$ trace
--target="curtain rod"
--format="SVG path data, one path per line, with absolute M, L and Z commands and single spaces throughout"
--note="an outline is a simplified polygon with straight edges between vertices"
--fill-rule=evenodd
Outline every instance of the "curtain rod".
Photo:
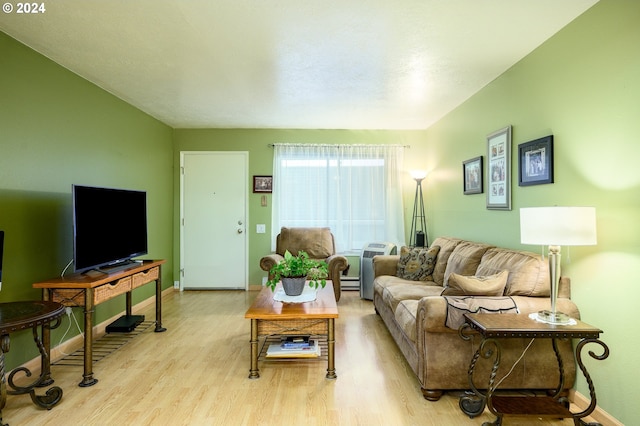
M 272 148 L 276 146 L 282 146 L 305 147 L 349 147 L 353 146 L 366 147 L 378 147 L 383 146 L 396 147 L 411 148 L 411 145 L 387 144 L 315 144 L 293 143 L 272 143 L 267 145 L 268 147 Z

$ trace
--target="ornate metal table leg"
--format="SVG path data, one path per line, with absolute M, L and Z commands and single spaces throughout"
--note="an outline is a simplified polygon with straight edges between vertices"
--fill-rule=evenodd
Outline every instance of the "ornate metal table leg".
M 50 409 L 54 406 L 61 400 L 63 392 L 61 388 L 54 386 L 47 390 L 45 395 L 36 395 L 35 388 L 40 387 L 51 380 L 46 371 L 42 371 L 40 377 L 32 383 L 26 386 L 17 386 L 14 382 L 14 378 L 17 373 L 23 372 L 28 378 L 32 375 L 31 371 L 25 367 L 18 367 L 11 372 L 7 378 L 9 386 L 14 390 L 7 390 L 7 394 L 16 395 L 29 394 L 34 404 L 42 408 Z M 48 362 L 49 355 L 42 341 L 38 335 L 37 326 L 34 326 L 32 330 L 34 340 L 42 357 Z M 56 328 L 62 322 L 58 319 L 53 325 L 44 325 L 49 328 Z
M 335 322 L 333 318 L 328 318 L 328 339 L 328 365 L 326 377 L 328 379 L 336 379 L 337 377 L 335 366 Z
M 473 374 L 475 367 L 480 355 L 480 348 L 478 348 L 471 361 L 468 371 L 468 378 L 472 394 L 467 394 L 460 397 L 459 402 L 459 406 L 462 411 L 471 418 L 477 417 L 479 415 L 484 411 L 486 404 L 486 397 L 475 387 L 473 379 Z M 464 333 L 470 328 L 469 324 L 465 323 L 458 330 L 459 335 L 462 339 L 467 341 L 471 340 L 471 336 Z
M 5 378 L 5 367 L 4 362 L 5 358 L 4 353 L 9 351 L 9 343 L 10 345 L 9 335 L 2 335 L 0 338 L 0 426 L 9 426 L 2 421 L 2 410 L 5 406 L 7 397 L 6 383 Z
M 251 334 L 250 343 L 251 353 L 250 368 L 250 372 L 249 379 L 256 379 L 260 377 L 258 366 L 258 319 L 251 319 Z
M 587 338 L 580 340 L 576 347 L 576 358 L 578 365 L 582 372 L 588 384 L 591 399 L 590 404 L 584 411 L 577 413 L 573 413 L 574 420 L 578 420 L 581 425 L 597 426 L 601 426 L 600 423 L 586 423 L 581 419 L 591 414 L 596 407 L 597 403 L 595 388 L 592 380 L 582 360 L 581 352 L 584 346 L 590 343 L 594 343 L 600 345 L 603 350 L 602 354 L 598 355 L 591 351 L 588 352 L 591 357 L 598 360 L 605 360 L 609 355 L 609 349 L 607 345 L 598 339 Z

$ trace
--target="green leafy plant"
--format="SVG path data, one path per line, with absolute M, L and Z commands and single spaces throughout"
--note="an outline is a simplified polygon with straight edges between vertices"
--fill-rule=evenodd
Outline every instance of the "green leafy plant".
M 284 253 L 284 258 L 274 265 L 270 270 L 271 279 L 267 281 L 266 285 L 274 291 L 277 283 L 284 277 L 301 277 L 306 276 L 309 280 L 309 286 L 317 289 L 319 285 L 324 288 L 326 284 L 326 279 L 328 276 L 328 266 L 326 262 L 322 261 L 318 261 L 310 259 L 308 254 L 304 251 L 299 251 L 297 256 L 293 256 L 288 250 Z

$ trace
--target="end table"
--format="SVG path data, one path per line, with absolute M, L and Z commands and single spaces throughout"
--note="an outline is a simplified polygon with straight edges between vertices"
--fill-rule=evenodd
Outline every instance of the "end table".
M 49 365 L 50 349 L 50 341 L 47 333 L 42 333 L 45 337 L 42 341 L 38 335 L 38 326 L 49 329 L 57 328 L 61 322 L 61 318 L 65 312 L 64 306 L 58 302 L 40 301 L 25 301 L 21 302 L 14 302 L 0 303 L 0 425 L 5 425 L 2 421 L 2 410 L 6 403 L 7 394 L 16 395 L 28 393 L 35 404 L 43 408 L 50 409 L 62 399 L 62 389 L 56 386 L 47 390 L 45 395 L 36 395 L 34 388 L 47 386 L 53 383 L 48 368 L 42 368 L 40 377 L 27 386 L 17 386 L 14 382 L 14 376 L 21 371 L 27 376 L 31 376 L 31 372 L 25 367 L 18 367 L 9 374 L 6 380 L 13 390 L 7 390 L 5 379 L 4 354 L 10 350 L 10 334 L 17 331 L 32 328 L 34 340 L 42 357 L 42 365 Z
M 607 359 L 610 350 L 605 343 L 599 340 L 601 330 L 578 320 L 574 325 L 561 325 L 539 322 L 525 314 L 475 314 L 464 314 L 466 323 L 459 328 L 461 338 L 468 340 L 472 337 L 466 333 L 469 329 L 474 330 L 481 334 L 482 340 L 471 361 L 468 373 L 470 385 L 474 395 L 461 397 L 459 403 L 461 410 L 470 417 L 474 417 L 482 413 L 486 405 L 497 418 L 493 423 L 483 423 L 483 426 L 502 424 L 502 416 L 509 415 L 560 418 L 573 418 L 575 424 L 587 424 L 581 419 L 592 413 L 596 406 L 595 388 L 582 360 L 581 351 L 586 344 L 594 343 L 602 347 L 603 351 L 600 356 L 589 350 L 590 357 L 599 360 Z M 510 338 L 550 339 L 558 364 L 560 375 L 558 386 L 552 396 L 533 396 L 531 397 L 494 395 L 497 389 L 496 376 L 500 363 L 500 340 Z M 589 386 L 591 403 L 583 412 L 573 413 L 569 410 L 569 400 L 560 396 L 564 383 L 564 371 L 561 357 L 557 347 L 556 339 L 580 339 L 575 348 L 576 361 Z M 473 383 L 473 372 L 480 356 L 486 359 L 494 359 L 487 389 L 484 395 Z M 590 423 L 591 426 L 599 423 Z

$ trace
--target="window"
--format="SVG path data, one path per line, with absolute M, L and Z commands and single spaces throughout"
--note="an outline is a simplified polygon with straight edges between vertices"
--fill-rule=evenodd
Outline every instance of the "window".
M 372 241 L 388 241 L 399 243 L 404 242 L 404 227 L 402 203 L 401 176 L 404 147 L 395 145 L 326 145 L 276 144 L 274 158 L 273 217 L 272 221 L 273 239 L 275 249 L 275 238 L 281 227 L 330 227 L 336 241 L 336 250 L 341 253 L 360 251 L 365 244 Z

